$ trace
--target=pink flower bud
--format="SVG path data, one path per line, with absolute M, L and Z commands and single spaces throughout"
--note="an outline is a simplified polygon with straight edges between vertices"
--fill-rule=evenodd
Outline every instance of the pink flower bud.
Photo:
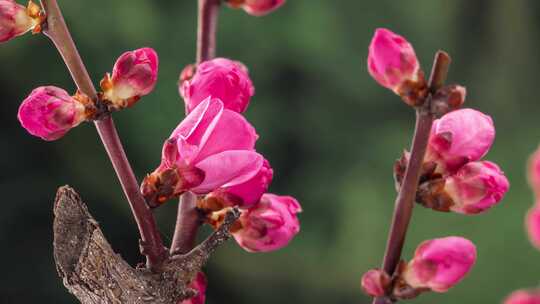
M 504 304 L 540 304 L 540 290 L 518 290 L 516 291 L 515 291 L 511 294 L 504 300 Z
M 389 276 L 383 271 L 379 269 L 372 269 L 367 272 L 362 276 L 361 283 L 362 288 L 365 293 L 370 296 L 375 297 L 380 297 L 385 295 L 385 290 L 390 286 L 391 280 Z
M 267 190 L 272 180 L 273 175 L 273 171 L 268 161 L 265 159 L 258 173 L 250 179 L 244 183 L 224 188 L 220 188 L 208 195 L 208 197 L 216 199 L 224 206 L 237 206 L 241 208 L 249 208 L 258 203 L 261 197 Z
M 31 30 L 35 29 L 39 32 L 40 25 L 44 18 L 40 12 L 40 7 L 30 1 L 28 8 L 21 5 L 12 0 L 0 0 L 0 42 L 5 42 L 11 39 L 24 34 Z
M 18 114 L 18 118 L 22 126 L 31 134 L 48 141 L 55 140 L 63 136 L 72 128 L 76 126 L 86 119 L 85 110 L 84 105 L 70 95 L 63 89 L 52 86 L 40 87 L 32 91 L 30 95 L 25 99 L 19 108 Z
M 537 195 L 538 196 L 540 196 L 540 147 L 530 156 L 529 160 L 528 169 L 528 180 L 530 185 L 533 190 Z
M 248 14 L 256 16 L 262 16 L 268 14 L 273 11 L 277 9 L 285 3 L 285 0 L 227 0 L 228 5 L 234 8 L 241 8 L 245 10 Z
M 188 287 L 197 291 L 197 295 L 194 297 L 190 299 L 182 301 L 181 304 L 204 304 L 206 299 L 207 279 L 204 273 L 203 272 L 199 272 L 195 278 Z
M 402 275 L 405 282 L 413 288 L 427 288 L 436 292 L 445 292 L 463 279 L 466 274 L 470 271 L 476 260 L 476 248 L 472 242 L 461 237 L 444 237 L 423 242 L 416 250 L 414 257 L 407 265 Z
M 453 202 L 449 209 L 455 212 L 466 214 L 477 214 L 485 211 L 501 201 L 509 188 L 509 183 L 504 174 L 496 164 L 488 161 L 482 161 L 478 162 L 472 162 L 467 164 L 461 168 L 454 174 L 448 177 L 446 181 L 445 188 L 446 192 Z
M 113 68 L 112 78 L 108 73 L 101 82 L 101 87 L 103 91 L 104 99 L 109 100 L 116 109 L 128 107 L 135 103 L 140 97 L 149 94 L 154 88 L 157 80 L 158 68 L 158 57 L 156 52 L 151 48 L 143 48 L 132 51 L 126 52 L 118 58 Z
M 369 47 L 368 64 L 368 71 L 373 78 L 382 86 L 391 90 L 402 97 L 407 104 L 414 105 L 420 100 L 419 96 L 425 94 L 426 83 L 424 77 L 414 50 L 411 44 L 403 37 L 383 28 L 380 28 L 376 30 Z
M 526 220 L 525 222 L 530 242 L 538 249 L 540 250 L 540 206 L 538 201 L 537 204 L 532 207 L 528 212 L 526 216 Z
M 239 221 L 241 227 L 232 233 L 238 244 L 244 249 L 249 252 L 267 252 L 276 250 L 286 246 L 299 231 L 300 225 L 296 214 L 302 212 L 301 207 L 297 200 L 289 196 L 282 196 L 266 193 L 262 197 L 259 203 L 249 209 L 242 211 Z
M 233 111 L 227 110 L 219 99 L 207 98 L 185 118 L 173 132 L 171 136 L 164 144 L 161 164 L 153 173 L 146 177 L 142 184 L 141 191 L 153 208 L 168 199 L 175 197 L 188 190 L 198 194 L 206 194 L 222 187 L 226 188 L 241 184 L 249 180 L 261 170 L 264 158 L 253 150 L 257 136 L 255 130 L 243 116 Z
M 187 111 L 190 112 L 198 105 L 209 96 L 220 99 L 223 103 L 226 109 L 241 113 L 246 110 L 251 98 L 254 94 L 254 87 L 250 78 L 246 67 L 238 62 L 223 58 L 216 58 L 199 64 L 194 75 L 191 79 L 183 81 L 178 89 L 186 104 Z M 182 73 L 187 74 L 189 70 L 184 70 Z
M 436 161 L 440 166 L 439 170 L 453 172 L 457 170 L 467 162 L 479 160 L 488 152 L 495 138 L 495 130 L 491 117 L 473 109 L 461 109 L 449 113 L 434 122 L 429 141 L 427 159 Z

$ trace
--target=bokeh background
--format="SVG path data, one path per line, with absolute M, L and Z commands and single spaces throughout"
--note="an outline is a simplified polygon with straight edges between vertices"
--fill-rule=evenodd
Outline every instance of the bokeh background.
M 535 286 L 540 278 L 540 253 L 531 247 L 523 230 L 523 217 L 534 200 L 526 184 L 524 167 L 528 156 L 540 142 L 538 87 L 540 32 L 540 2 L 531 0 L 377 1 L 339 0 L 290 0 L 281 10 L 260 19 L 239 11 L 222 8 L 219 25 L 218 54 L 244 62 L 249 68 L 257 92 L 246 115 L 261 135 L 257 147 L 272 163 L 276 175 L 270 192 L 295 195 L 303 204 L 302 231 L 287 249 L 267 254 L 247 254 L 232 241 L 218 251 L 207 268 L 210 283 L 207 303 L 370 303 L 360 290 L 359 281 L 364 270 L 380 265 L 395 196 L 391 167 L 403 148 L 408 147 L 413 127 L 414 113 L 389 91 L 376 85 L 366 71 L 367 47 L 375 27 L 387 27 L 406 36 L 414 45 L 425 70 L 429 70 L 434 52 L 441 47 L 454 57 L 449 80 L 468 86 L 468 105 L 493 116 L 499 136 L 487 158 L 500 164 L 511 181 L 511 190 L 501 204 L 484 215 L 471 217 L 436 212 L 416 207 L 404 254 L 409 258 L 417 244 L 426 239 L 451 235 L 465 236 L 477 244 L 479 259 L 470 276 L 447 294 L 425 294 L 411 303 L 498 303 L 515 288 Z M 47 143 L 28 135 L 15 118 L 19 104 L 35 86 L 53 84 L 74 92 L 75 87 L 55 49 L 45 37 L 28 35 L 0 46 L 0 109 L 1 167 L 0 257 L 1 264 L 0 303 L 76 303 L 57 277 L 52 256 L 52 204 L 57 186 L 69 184 L 78 190 L 116 250 L 132 264 L 139 263 L 137 230 L 120 188 L 92 124 L 76 128 L 59 141 Z M 157 89 L 133 108 L 114 116 L 130 159 L 139 178 L 159 164 L 161 144 L 184 115 L 176 84 L 180 70 L 195 59 L 196 1 L 146 0 L 118 1 L 96 0 L 92 1 L 59 1 L 73 35 L 96 85 L 121 52 L 149 45 L 159 52 L 161 64 Z M 170 242 L 177 203 L 172 201 L 156 212 L 163 239 Z

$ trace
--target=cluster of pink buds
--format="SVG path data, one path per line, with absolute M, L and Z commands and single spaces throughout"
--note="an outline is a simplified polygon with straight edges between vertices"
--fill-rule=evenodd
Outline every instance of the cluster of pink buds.
M 40 87 L 32 91 L 30 95 L 24 100 L 19 109 L 18 117 L 21 124 L 29 133 L 48 141 L 56 140 L 63 136 L 71 129 L 83 122 L 99 119 L 109 113 L 132 105 L 141 96 L 149 93 L 155 85 L 157 77 L 157 55 L 153 49 L 145 48 L 123 54 L 117 61 L 113 69 L 113 78 L 106 77 L 107 81 L 102 81 L 104 92 L 99 94 L 99 98 L 94 100 L 78 91 L 72 97 L 63 89 L 52 86 Z
M 226 2 L 230 7 L 235 8 L 241 8 L 249 14 L 256 16 L 262 16 L 270 13 L 277 9 L 285 3 L 285 0 L 226 0 Z
M 41 25 L 45 20 L 45 16 L 40 7 L 31 1 L 29 2 L 27 8 L 15 2 L 15 0 L 0 0 L 0 42 L 5 42 L 30 31 L 34 33 L 39 33 L 41 30 Z
M 246 67 L 241 63 L 223 58 L 217 58 L 202 63 L 197 67 L 189 66 L 183 70 L 180 76 L 179 91 L 185 102 L 188 115 L 178 126 L 164 144 L 161 164 L 145 178 L 141 186 L 141 191 L 151 207 L 157 207 L 170 199 L 178 197 L 185 192 L 190 191 L 199 195 L 198 207 L 206 214 L 207 222 L 216 228 L 220 225 L 228 208 L 239 207 L 242 214 L 232 230 L 234 237 L 242 248 L 251 252 L 265 252 L 285 247 L 300 230 L 297 215 L 301 210 L 299 203 L 292 197 L 266 193 L 273 177 L 273 171 L 268 160 L 255 151 L 255 143 L 258 137 L 254 128 L 241 113 L 245 111 L 254 93 L 254 88 Z
M 378 297 L 390 294 L 393 299 L 408 299 L 416 297 L 420 293 L 429 291 L 440 292 L 445 292 L 462 280 L 471 269 L 476 260 L 476 249 L 473 243 L 466 239 L 461 237 L 446 237 L 427 241 L 419 245 L 415 252 L 413 259 L 409 263 L 402 262 L 395 274 L 391 277 L 387 275 L 384 271 L 377 269 L 371 270 L 364 274 L 361 282 L 363 290 L 369 295 L 374 297 Z
M 502 200 L 509 187 L 508 181 L 498 166 L 492 162 L 480 160 L 487 154 L 495 138 L 495 130 L 491 117 L 473 109 L 459 109 L 465 100 L 466 91 L 464 87 L 457 85 L 434 87 L 426 82 L 424 75 L 412 46 L 405 38 L 386 29 L 377 29 L 369 47 L 368 70 L 371 75 L 378 83 L 399 95 L 405 103 L 417 109 L 418 115 L 427 115 L 441 117 L 433 122 L 431 131 L 426 127 L 425 137 L 428 141 L 426 154 L 419 170 L 420 179 L 416 194 L 416 201 L 424 206 L 439 211 L 450 211 L 463 214 L 477 214 L 485 211 Z M 413 258 L 409 263 L 401 262 L 393 274 L 377 269 L 368 271 L 362 278 L 362 287 L 367 294 L 374 297 L 386 297 L 392 300 L 413 298 L 424 291 L 445 292 L 464 278 L 476 261 L 476 248 L 472 242 L 462 237 L 446 237 L 423 242 L 417 249 Z M 395 171 L 396 188 L 400 191 L 411 157 L 410 153 L 406 151 L 401 159 L 396 162 Z
M 480 160 L 491 147 L 495 137 L 495 130 L 491 117 L 472 109 L 460 109 L 446 114 L 434 122 L 430 137 L 425 163 L 426 171 L 422 177 L 423 181 L 420 186 L 417 197 L 418 202 L 426 207 L 445 212 L 450 211 L 463 214 L 476 214 L 484 212 L 501 201 L 509 187 L 508 181 L 501 169 L 493 162 Z

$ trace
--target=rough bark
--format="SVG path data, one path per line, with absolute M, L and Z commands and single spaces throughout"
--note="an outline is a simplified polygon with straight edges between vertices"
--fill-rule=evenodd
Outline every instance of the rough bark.
M 195 291 L 187 287 L 215 249 L 230 237 L 228 229 L 235 222 L 239 215 L 238 209 L 228 213 L 225 223 L 207 239 L 187 254 L 169 257 L 158 272 L 152 272 L 146 268 L 133 268 L 117 254 L 113 250 L 103 234 L 97 222 L 90 214 L 86 206 L 75 191 L 67 186 L 59 188 L 54 206 L 54 256 L 58 272 L 68 290 L 83 304 L 118 304 L 122 303 L 137 304 L 149 303 L 168 304 L 176 304 L 180 301 L 195 296 Z

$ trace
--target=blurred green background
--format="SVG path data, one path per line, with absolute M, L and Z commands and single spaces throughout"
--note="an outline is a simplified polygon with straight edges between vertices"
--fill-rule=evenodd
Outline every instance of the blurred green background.
M 471 274 L 447 294 L 425 294 L 411 303 L 499 303 L 512 289 L 533 286 L 540 280 L 540 253 L 530 246 L 523 229 L 523 216 L 534 200 L 526 184 L 524 167 L 528 156 L 540 142 L 538 87 L 540 32 L 540 2 L 531 0 L 377 1 L 339 0 L 290 0 L 281 10 L 260 19 L 241 12 L 223 7 L 219 21 L 218 55 L 242 61 L 249 67 L 257 92 L 246 115 L 261 135 L 257 147 L 274 166 L 275 178 L 270 192 L 295 195 L 303 205 L 302 230 L 288 248 L 269 254 L 247 254 L 232 241 L 218 251 L 207 268 L 209 279 L 208 303 L 370 303 L 358 286 L 363 271 L 380 265 L 395 196 L 391 167 L 403 148 L 408 147 L 415 115 L 393 93 L 376 85 L 366 71 L 367 47 L 375 27 L 387 27 L 407 37 L 413 44 L 424 67 L 428 72 L 436 49 L 442 48 L 454 57 L 449 80 L 468 87 L 468 105 L 493 116 L 499 136 L 487 158 L 500 164 L 511 180 L 511 190 L 501 204 L 484 215 L 470 217 L 416 208 L 404 253 L 409 258 L 417 244 L 426 239 L 451 235 L 465 236 L 477 244 L 479 259 Z M 85 123 L 57 142 L 47 143 L 28 135 L 16 119 L 17 107 L 36 86 L 54 84 L 74 93 L 75 87 L 56 51 L 45 37 L 28 35 L 0 46 L 0 102 L 1 165 L 0 260 L 3 274 L 0 285 L 0 303 L 76 303 L 57 277 L 52 256 L 52 204 L 57 186 L 69 184 L 78 190 L 114 247 L 132 264 L 139 263 L 137 230 L 114 173 L 92 125 Z M 92 1 L 59 1 L 83 58 L 96 84 L 122 52 L 144 46 L 156 48 L 161 59 L 159 82 L 154 92 L 131 109 L 114 115 L 130 159 L 139 178 L 159 165 L 161 144 L 183 116 L 183 104 L 177 93 L 177 77 L 182 68 L 195 60 L 196 1 L 116 1 L 96 0 Z M 165 240 L 170 242 L 177 205 L 172 201 L 157 211 L 158 224 Z

